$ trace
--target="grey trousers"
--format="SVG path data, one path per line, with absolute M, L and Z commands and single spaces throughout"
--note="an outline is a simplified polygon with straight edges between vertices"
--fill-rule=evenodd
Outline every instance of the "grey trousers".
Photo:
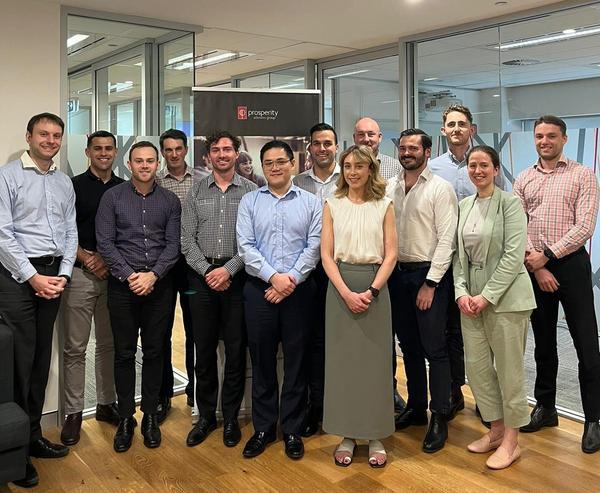
M 65 414 L 72 414 L 82 411 L 84 407 L 86 353 L 93 318 L 96 342 L 95 349 L 95 376 L 97 403 L 104 405 L 116 402 L 114 375 L 114 345 L 107 305 L 107 281 L 101 281 L 94 275 L 76 266 L 73 270 L 71 283 L 64 290 L 60 309 L 61 325 L 64 332 L 63 368 L 64 372 L 65 406 Z
M 468 317 L 461 314 L 461 321 L 464 344 L 466 373 L 469 383 L 484 421 L 492 421 L 503 419 L 506 427 L 517 428 L 529 423 L 529 411 L 524 384 L 524 355 L 530 311 L 497 313 L 489 306 L 477 317 Z M 473 296 L 481 293 L 486 281 L 483 277 L 483 271 L 472 266 L 469 273 Z

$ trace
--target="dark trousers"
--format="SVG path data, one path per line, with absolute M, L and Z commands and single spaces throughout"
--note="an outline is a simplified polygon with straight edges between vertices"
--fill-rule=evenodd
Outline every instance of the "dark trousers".
M 172 278 L 168 275 L 157 281 L 152 292 L 145 296 L 138 296 L 130 290 L 127 282 L 121 282 L 112 276 L 108 280 L 108 305 L 114 340 L 115 356 L 115 382 L 120 417 L 131 417 L 135 412 L 135 399 L 136 357 L 138 335 L 140 335 L 143 355 L 142 362 L 142 393 L 141 410 L 145 413 L 156 413 L 161 383 L 165 334 L 169 326 L 172 295 Z
M 188 397 L 193 398 L 194 394 L 194 343 L 189 296 L 189 292 L 187 272 L 187 264 L 183 254 L 170 272 L 173 280 L 173 289 L 170 310 L 169 308 L 170 319 L 164 342 L 163 369 L 163 375 L 160 393 L 160 398 L 169 398 L 173 396 L 173 390 L 174 382 L 172 360 L 172 330 L 174 325 L 177 296 L 179 293 L 179 300 L 182 313 L 183 323 L 185 335 L 185 363 L 188 380 L 185 392 Z
M 464 349 L 461 326 L 460 315 L 460 311 L 455 300 L 455 294 L 453 276 L 452 277 L 451 267 L 448 273 L 449 279 L 449 284 L 448 307 L 446 329 L 446 335 L 450 364 L 451 380 L 453 388 L 459 388 L 465 384 L 465 370 Z
M 189 286 L 194 293 L 189 296 L 192 317 L 194 340 L 196 351 L 196 402 L 201 416 L 209 420 L 214 420 L 218 396 L 218 387 L 217 348 L 220 335 L 225 345 L 225 355 L 224 376 L 221 397 L 222 411 L 224 420 L 237 419 L 244 392 L 246 373 L 246 333 L 244 321 L 243 290 L 246 275 L 243 271 L 233 277 L 230 287 L 225 291 L 215 291 L 208 286 L 203 277 L 188 267 Z
M 36 296 L 34 291 L 28 282 L 18 283 L 12 277 L 9 271 L 0 264 L 0 315 L 13 333 L 14 343 L 14 400 L 28 414 L 30 421 L 30 442 L 40 439 L 42 435 L 40 424 L 51 359 L 53 330 L 60 303 L 60 298 L 48 300 Z M 60 262 L 56 261 L 50 266 L 34 265 L 40 275 L 57 276 Z
M 449 408 L 451 383 L 450 366 L 446 336 L 446 325 L 449 284 L 449 276 L 447 272 L 436 289 L 431 307 L 424 311 L 418 309 L 416 305 L 417 294 L 424 282 L 429 268 L 425 267 L 413 270 L 403 270 L 396 266 L 397 273 L 392 283 L 388 283 L 392 305 L 392 311 L 394 330 L 401 346 L 407 380 L 408 398 L 407 407 L 419 410 L 427 410 L 427 393 L 428 383 L 425 360 L 429 361 L 429 389 L 431 396 L 430 410 L 447 415 Z
M 402 316 L 402 314 L 397 311 L 392 309 L 392 360 L 393 382 L 393 390 L 397 390 L 397 380 L 396 376 L 397 370 L 396 333 L 395 329 L 396 323 L 394 319 Z M 392 291 L 397 288 L 398 282 L 399 270 L 395 268 L 388 279 L 388 288 L 391 296 Z
M 567 323 L 578 357 L 578 371 L 583 409 L 586 419 L 595 421 L 600 419 L 600 359 L 597 322 L 595 314 L 591 273 L 591 266 L 588 253 L 583 248 L 561 259 L 549 261 L 545 266 L 555 277 L 559 284 L 558 292 L 550 293 L 541 291 L 533 275 L 532 278 L 537 306 L 531 316 L 535 342 L 536 378 L 534 394 L 538 404 L 548 407 L 554 407 L 556 400 L 556 383 L 558 368 L 557 333 L 558 306 L 560 302 L 563 307 Z
M 257 278 L 249 276 L 244 288 L 244 302 L 248 336 L 248 342 L 252 363 L 252 418 L 255 431 L 268 431 L 275 428 L 279 417 L 283 433 L 300 433 L 305 413 L 307 379 L 305 357 L 311 332 L 309 312 L 314 303 L 314 286 L 310 279 L 298 285 L 293 293 L 278 304 L 269 303 L 264 297 L 268 284 Z M 277 374 L 277 352 L 280 341 L 282 345 L 284 360 L 284 380 L 279 405 L 279 390 Z
M 325 309 L 328 284 L 329 280 L 320 261 L 310 276 L 315 288 L 315 297 L 314 304 L 310 307 L 310 311 L 313 318 L 311 325 L 311 331 L 307 355 L 308 379 L 308 405 L 312 412 L 318 417 L 322 417 L 323 407 L 324 377 L 325 351 Z

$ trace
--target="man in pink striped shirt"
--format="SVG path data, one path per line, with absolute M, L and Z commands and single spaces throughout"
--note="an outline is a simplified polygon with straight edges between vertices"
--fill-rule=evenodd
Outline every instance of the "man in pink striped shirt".
M 521 173 L 514 183 L 514 192 L 521 200 L 528 218 L 528 247 L 524 261 L 531 274 L 537 306 L 531 317 L 535 341 L 536 379 L 534 393 L 537 403 L 531 414 L 530 423 L 520 429 L 524 432 L 534 432 L 545 426 L 558 426 L 558 418 L 555 406 L 557 373 L 558 369 L 557 334 L 558 304 L 562 304 L 569 329 L 578 355 L 580 390 L 586 420 L 581 449 L 588 454 L 600 450 L 600 354 L 592 285 L 590 259 L 584 245 L 593 234 L 599 207 L 599 187 L 593 170 L 564 156 L 563 149 L 567 139 L 565 122 L 556 116 L 542 116 L 534 123 L 534 139 L 539 158 L 535 164 Z

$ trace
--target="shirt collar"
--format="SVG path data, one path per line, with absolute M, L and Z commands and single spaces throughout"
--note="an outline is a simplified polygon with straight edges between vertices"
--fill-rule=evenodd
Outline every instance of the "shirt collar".
M 466 164 L 466 157 L 471 147 L 469 146 L 466 151 L 463 160 L 459 160 L 450 150 L 450 149 L 447 151 L 448 155 L 452 162 L 456 164 L 457 165 Z
M 156 189 L 158 185 L 157 184 L 156 180 L 154 180 L 153 186 L 149 193 L 145 195 L 144 195 L 137 191 L 137 190 L 131 179 L 128 182 L 132 191 L 137 195 L 142 196 L 147 196 L 153 193 Z
M 40 174 L 45 174 L 49 172 L 54 171 L 58 168 L 53 160 L 51 160 L 51 164 L 47 172 L 42 171 L 31 157 L 28 151 L 25 151 L 21 156 L 22 167 L 25 169 L 33 169 L 37 170 Z
M 241 184 L 241 177 L 236 173 L 234 173 L 232 180 L 230 184 L 231 185 L 240 186 Z M 214 172 L 211 172 L 207 177 L 208 183 L 208 187 L 215 186 L 217 186 L 214 177 Z
M 433 175 L 432 171 L 430 170 L 429 166 L 426 165 L 425 169 L 422 172 L 419 176 L 418 180 L 417 181 L 421 180 L 421 178 L 425 180 L 425 181 L 429 181 Z M 402 167 L 398 176 L 399 176 L 399 181 L 403 181 L 404 183 L 405 178 L 405 174 L 406 170 Z
M 325 184 L 331 182 L 334 178 L 340 174 L 341 170 L 340 166 L 337 162 L 336 164 L 332 174 L 324 181 L 321 180 L 314 172 L 314 166 L 310 168 L 308 172 L 308 176 L 318 183 Z
M 296 195 L 298 195 L 300 188 L 292 182 L 291 186 L 288 190 L 282 197 L 278 197 L 271 192 L 268 186 L 268 184 L 261 187 L 257 190 L 261 193 L 267 193 L 280 200 L 283 199 L 292 193 Z
M 100 181 L 104 183 L 102 180 L 91 171 L 91 167 L 88 166 L 88 167 L 85 172 L 86 176 L 91 179 L 96 181 Z M 109 180 L 105 183 L 107 184 L 115 180 L 116 176 L 113 171 L 111 171 L 111 175 Z
M 159 172 L 161 177 L 164 178 L 169 177 L 174 179 L 177 180 L 177 177 L 174 176 L 169 172 L 168 167 L 164 166 L 166 167 L 164 168 Z M 184 174 L 184 179 L 186 175 L 193 177 L 193 170 L 186 162 L 186 166 Z
M 563 154 L 562 153 L 557 163 L 556 169 L 567 166 L 568 161 L 567 157 Z M 540 158 L 538 156 L 538 160 L 534 163 L 533 167 L 538 171 L 544 173 L 548 173 L 553 171 L 547 171 L 541 166 L 540 162 Z

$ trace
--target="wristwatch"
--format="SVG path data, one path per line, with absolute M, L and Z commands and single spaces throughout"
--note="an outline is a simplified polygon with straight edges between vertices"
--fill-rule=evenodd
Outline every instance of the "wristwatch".
M 549 260 L 556 259 L 556 257 L 552 250 L 549 248 L 545 248 L 543 251 L 543 253 Z
M 425 281 L 424 281 L 427 286 L 431 288 L 438 288 L 436 287 L 440 284 L 439 283 L 429 279 L 425 279 Z
M 66 281 L 68 285 L 71 281 L 71 277 L 65 274 L 62 274 L 58 277 L 63 277 Z
M 372 286 L 371 285 L 368 289 L 371 293 L 373 297 L 373 298 L 377 298 L 380 292 L 380 290 L 375 288 Z

